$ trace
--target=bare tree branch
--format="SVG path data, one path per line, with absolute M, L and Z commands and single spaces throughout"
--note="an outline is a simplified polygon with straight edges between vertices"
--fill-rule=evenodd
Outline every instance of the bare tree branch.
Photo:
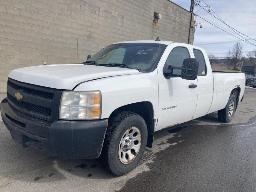
M 242 52 L 243 48 L 241 44 L 242 43 L 236 43 L 233 48 L 233 49 L 229 51 L 228 57 L 229 61 L 229 65 L 235 70 L 240 70 L 242 66 Z

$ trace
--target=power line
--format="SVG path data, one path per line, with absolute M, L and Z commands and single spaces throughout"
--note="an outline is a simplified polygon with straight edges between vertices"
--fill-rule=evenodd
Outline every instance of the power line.
M 256 44 L 255 44 L 240 36 L 236 36 L 239 34 L 235 34 L 222 28 L 219 26 L 213 23 L 201 16 L 197 14 L 198 15 L 194 15 L 196 16 L 203 20 L 214 27 L 217 28 L 222 31 L 229 34 L 230 35 L 240 40 L 240 41 L 247 42 L 247 43 L 252 45 L 255 46 L 256 46 Z
M 244 34 L 240 32 L 231 26 L 226 23 L 226 22 L 219 18 L 215 15 L 208 11 L 203 7 L 200 7 L 203 9 L 212 16 L 216 19 L 220 21 L 224 24 L 229 28 L 236 34 L 240 37 L 242 38 L 245 38 L 246 43 L 247 42 L 255 46 L 256 46 L 256 44 L 255 44 L 248 40 L 255 40 L 253 39 L 247 35 Z M 248 37 L 248 39 L 247 39 L 244 37 Z
M 252 40 L 256 42 L 256 39 L 251 38 L 251 37 L 246 34 L 241 32 L 235 28 L 230 25 L 221 18 L 218 16 L 217 16 L 215 11 L 211 8 L 210 9 L 210 5 L 206 3 L 206 2 L 202 0 L 198 0 L 196 5 L 198 5 L 200 7 L 209 14 L 219 21 L 225 25 L 233 31 L 242 38 L 245 38 L 245 42 L 246 41 L 251 44 L 255 46 L 256 46 L 256 44 L 253 43 L 248 40 Z M 208 9 L 207 9 L 199 3 L 202 2 L 203 2 Z
M 216 28 L 217 28 L 222 31 L 229 34 L 234 37 L 240 40 L 241 41 L 245 41 L 245 40 L 241 38 L 226 30 L 213 23 L 209 21 L 203 17 L 199 15 L 195 15 L 198 17 L 209 24 Z
M 256 46 L 256 44 L 255 44 L 249 40 L 251 40 L 256 41 L 256 39 L 251 38 L 251 37 L 246 34 L 239 31 L 224 21 L 224 20 L 217 16 L 215 11 L 211 8 L 209 4 L 208 4 L 203 0 L 191 0 L 191 2 L 190 13 L 193 14 L 194 8 L 194 6 L 198 6 L 208 13 L 212 16 L 230 29 L 232 30 L 230 31 L 229 31 L 210 21 L 199 15 L 194 13 L 194 15 L 198 17 L 207 23 L 216 28 L 234 37 L 240 41 L 243 42 L 247 43 L 251 45 Z M 217 43 L 211 42 L 213 43 L 209 43 L 201 44 L 201 45 L 220 44 L 220 43 L 220 42 L 216 42 Z M 224 42 L 222 42 L 221 41 L 221 44 L 228 43 L 229 43 L 228 41 Z M 205 6 L 204 6 L 199 3 L 203 2 Z M 230 41 L 231 44 L 231 42 L 239 42 L 237 41 Z M 208 9 L 208 10 L 205 8 L 206 6 Z M 191 26 L 191 21 L 190 23 L 190 28 Z M 248 38 L 245 38 L 246 37 Z

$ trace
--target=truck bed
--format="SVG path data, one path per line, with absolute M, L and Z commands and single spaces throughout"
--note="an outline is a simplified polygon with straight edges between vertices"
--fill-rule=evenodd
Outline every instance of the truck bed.
M 223 108 L 225 108 L 226 105 L 228 101 L 231 91 L 234 87 L 239 87 L 242 94 L 239 95 L 243 95 L 243 94 L 245 87 L 245 74 L 240 72 L 213 72 L 213 86 L 214 92 L 213 97 L 211 110 L 209 111 L 213 112 Z M 243 98 L 239 98 L 240 101 Z
M 213 73 L 243 73 L 240 71 L 228 70 L 225 70 L 221 71 L 213 71 Z

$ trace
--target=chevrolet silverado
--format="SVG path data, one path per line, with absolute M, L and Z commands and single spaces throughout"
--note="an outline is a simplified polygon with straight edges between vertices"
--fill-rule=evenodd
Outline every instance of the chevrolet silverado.
M 153 40 L 151 41 L 134 41 L 115 43 L 104 48 L 81 64 L 58 64 L 27 67 L 13 70 L 9 75 L 7 86 L 7 98 L 1 102 L 1 113 L 3 121 L 10 132 L 14 140 L 24 145 L 46 150 L 51 154 L 70 159 L 92 159 L 102 156 L 113 175 L 123 175 L 136 167 L 141 159 L 146 147 L 152 147 L 154 132 L 201 117 L 213 112 L 218 112 L 219 121 L 226 123 L 231 121 L 239 103 L 242 100 L 245 88 L 245 75 L 241 73 L 231 73 L 213 72 L 206 52 L 201 48 L 187 44 Z

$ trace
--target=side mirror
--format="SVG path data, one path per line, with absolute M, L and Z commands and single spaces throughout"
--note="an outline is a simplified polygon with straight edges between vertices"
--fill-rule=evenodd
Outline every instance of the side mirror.
M 88 60 L 93 56 L 89 55 L 87 56 L 87 60 Z
M 163 70 L 163 73 L 166 79 L 170 79 L 172 77 L 173 73 L 173 67 L 170 65 L 166 65 Z
M 189 58 L 184 60 L 183 65 L 181 71 L 181 78 L 184 79 L 189 80 L 193 80 L 197 79 L 199 64 L 197 60 L 193 58 Z

